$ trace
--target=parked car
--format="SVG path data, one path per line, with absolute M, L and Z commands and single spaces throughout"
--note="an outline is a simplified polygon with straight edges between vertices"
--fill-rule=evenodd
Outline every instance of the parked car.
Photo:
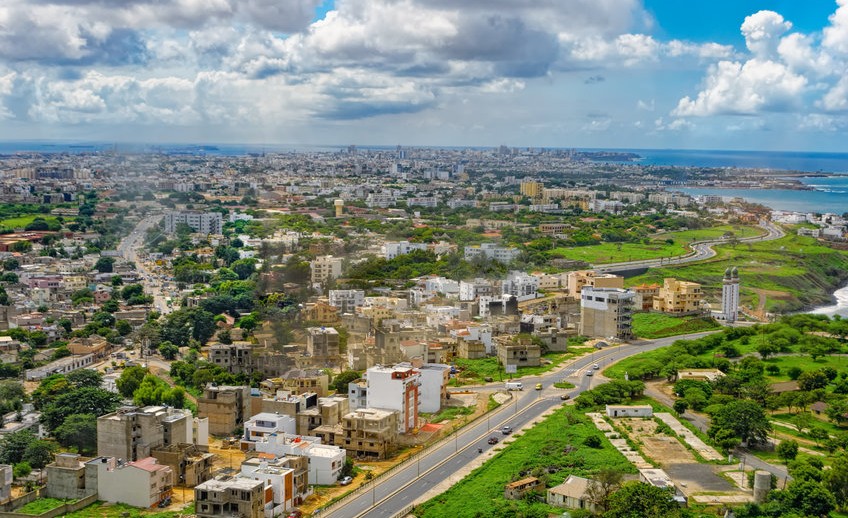
M 301 510 L 295 508 L 291 510 L 287 516 L 287 518 L 302 518 L 303 514 Z
M 488 439 L 488 444 L 493 445 L 498 443 L 499 441 L 498 437 L 494 436 L 493 436 Z
M 501 433 L 504 435 L 509 435 L 513 430 L 511 426 L 507 425 L 506 425 L 501 428 Z
M 344 486 L 352 483 L 353 479 L 351 476 L 346 476 L 339 480 L 340 485 Z

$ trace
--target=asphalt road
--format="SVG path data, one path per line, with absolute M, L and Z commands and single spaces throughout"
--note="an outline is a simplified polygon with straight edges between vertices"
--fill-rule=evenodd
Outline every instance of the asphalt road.
M 686 255 L 667 258 L 654 259 L 599 265 L 594 266 L 594 269 L 600 272 L 610 273 L 618 271 L 632 270 L 638 268 L 649 268 L 690 263 L 704 260 L 714 257 L 716 253 L 712 246 L 719 244 L 727 244 L 727 240 L 720 239 L 692 243 L 692 253 Z M 782 237 L 786 234 L 778 227 L 767 221 L 762 221 L 759 226 L 765 230 L 764 234 L 752 237 L 737 239 L 741 243 L 745 243 L 774 240 Z
M 161 279 L 156 282 L 156 272 L 146 266 L 139 258 L 136 250 L 141 247 L 147 230 L 155 226 L 161 218 L 161 215 L 151 215 L 142 219 L 130 233 L 122 239 L 117 248 L 124 259 L 135 264 L 137 270 L 142 276 L 140 283 L 144 286 L 145 293 L 151 294 L 154 298 L 153 307 L 162 314 L 170 313 L 170 308 L 167 304 L 167 296 L 161 284 Z
M 602 369 L 619 360 L 645 351 L 667 346 L 679 339 L 692 339 L 711 334 L 714 331 L 661 339 L 638 341 L 631 345 L 612 346 L 577 360 L 556 371 L 544 375 L 520 378 L 524 386 L 524 392 L 513 392 L 514 399 L 490 414 L 471 423 L 456 434 L 420 453 L 390 473 L 360 486 L 350 497 L 315 515 L 336 518 L 391 517 L 409 506 L 435 485 L 456 476 L 456 483 L 462 478 L 455 475 L 479 455 L 478 448 L 486 452 L 494 446 L 488 444 L 489 437 L 504 438 L 499 429 L 506 424 L 516 429 L 535 419 L 551 408 L 563 404 L 560 396 L 564 391 L 575 397 L 595 384 L 596 376 L 586 376 L 587 371 L 596 372 L 592 365 L 597 364 Z M 551 384 L 571 375 L 569 381 L 578 386 L 567 391 L 553 388 Z M 543 391 L 533 390 L 535 383 L 543 383 Z M 504 384 L 494 384 L 486 388 L 501 388 Z

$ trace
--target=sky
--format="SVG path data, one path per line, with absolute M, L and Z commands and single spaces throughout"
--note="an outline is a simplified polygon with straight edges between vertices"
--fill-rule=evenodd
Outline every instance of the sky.
M 393 145 L 648 148 L 844 151 L 848 135 L 848 0 L 715 0 L 708 2 L 661 0 L 3 0 L 0 4 L 0 140 L 54 140 L 165 143 L 249 143 L 273 145 Z

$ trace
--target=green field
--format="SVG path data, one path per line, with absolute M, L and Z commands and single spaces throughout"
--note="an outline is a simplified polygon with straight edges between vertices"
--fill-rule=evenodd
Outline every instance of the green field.
M 789 235 L 774 241 L 715 246 L 717 256 L 706 261 L 651 269 L 643 275 L 627 279 L 626 285 L 630 286 L 645 283 L 662 283 L 665 277 L 701 283 L 707 293 L 719 294 L 724 271 L 730 266 L 738 266 L 741 283 L 741 304 L 756 310 L 761 306 L 768 311 L 783 312 L 796 311 L 810 306 L 830 303 L 831 292 L 848 279 L 848 253 L 820 245 L 814 238 L 793 235 Z
M 660 313 L 635 313 L 632 320 L 633 332 L 637 337 L 650 339 L 666 337 L 717 329 L 721 327 L 714 319 L 708 318 L 691 316 L 677 317 Z
M 40 217 L 49 223 L 49 222 L 56 221 L 56 217 L 39 214 L 38 215 L 20 216 L 21 217 L 9 218 L 0 220 L 0 227 L 11 228 L 9 229 L 19 228 L 23 228 L 25 227 L 38 217 Z M 66 222 L 69 218 L 65 218 Z
M 531 503 L 527 500 L 509 501 L 503 498 L 504 485 L 525 476 L 537 476 L 546 482 L 547 487 L 558 485 L 570 474 L 589 476 L 603 468 L 619 470 L 628 473 L 635 473 L 635 469 L 607 440 L 595 427 L 589 419 L 569 405 L 558 410 L 545 420 L 525 433 L 517 436 L 517 440 L 444 493 L 414 509 L 414 515 L 425 518 L 469 518 L 481 516 L 522 516 L 531 511 L 534 516 L 549 511 L 555 513 L 563 512 L 540 502 Z M 595 449 L 584 446 L 585 438 L 591 435 L 601 438 L 603 447 Z
M 568 352 L 564 353 L 549 353 L 542 356 L 542 360 L 548 360 L 549 364 L 536 367 L 521 367 L 517 373 L 511 376 L 505 373 L 503 368 L 496 357 L 489 357 L 481 359 L 455 359 L 455 363 L 460 372 L 449 382 L 455 386 L 461 385 L 486 383 L 485 378 L 489 377 L 494 381 L 502 381 L 517 377 L 537 375 L 554 369 L 566 361 L 594 350 L 590 347 L 573 346 L 569 345 Z
M 176 518 L 193 514 L 194 510 L 193 504 L 186 507 L 180 511 L 156 511 L 137 508 L 122 504 L 112 504 L 104 502 L 97 502 L 76 512 L 65 514 L 64 518 L 156 518 Z
M 754 227 L 738 227 L 725 225 L 712 228 L 665 233 L 653 236 L 648 243 L 604 243 L 590 246 L 567 248 L 558 248 L 549 252 L 551 256 L 565 258 L 571 260 L 579 260 L 594 264 L 614 263 L 678 256 L 688 253 L 688 245 L 694 241 L 700 241 L 720 238 L 730 231 L 738 238 L 750 237 L 762 234 L 762 230 Z
M 23 514 L 39 515 L 45 512 L 59 507 L 65 504 L 74 502 L 74 500 L 65 500 L 53 498 L 39 498 L 15 510 L 15 512 Z

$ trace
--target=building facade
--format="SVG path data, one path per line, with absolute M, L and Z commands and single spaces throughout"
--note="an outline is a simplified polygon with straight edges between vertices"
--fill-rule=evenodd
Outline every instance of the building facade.
M 628 339 L 632 337 L 632 315 L 634 304 L 635 293 L 629 290 L 614 288 L 598 288 L 586 286 L 581 291 L 581 317 L 580 334 L 591 337 L 596 337 Z

